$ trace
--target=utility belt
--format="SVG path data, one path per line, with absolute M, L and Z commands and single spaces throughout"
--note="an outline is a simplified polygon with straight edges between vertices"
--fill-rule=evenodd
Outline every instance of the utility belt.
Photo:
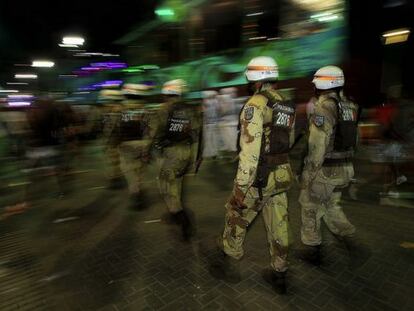
M 167 136 L 167 140 L 169 141 L 171 145 L 178 144 L 192 144 L 193 142 L 193 140 L 191 136 Z
M 280 165 L 289 163 L 289 156 L 286 152 L 285 154 L 265 155 L 260 157 L 258 165 L 256 172 L 256 177 L 254 182 L 252 186 L 258 188 L 259 197 L 262 201 L 263 197 L 262 189 L 267 187 L 269 175 L 273 171 Z
M 341 158 L 343 159 L 337 158 L 325 158 L 324 162 L 323 162 L 322 166 L 334 166 L 343 164 L 348 163 L 350 163 L 352 160 L 352 158 Z
M 333 151 L 326 154 L 325 157 L 324 161 L 322 165 L 325 166 L 333 166 L 340 165 L 342 164 L 351 162 L 354 155 L 354 151 L 353 150 L 350 150 L 346 151 Z
M 325 155 L 325 159 L 340 159 L 351 158 L 354 156 L 354 152 L 353 150 L 350 150 L 346 151 L 334 151 L 330 152 Z

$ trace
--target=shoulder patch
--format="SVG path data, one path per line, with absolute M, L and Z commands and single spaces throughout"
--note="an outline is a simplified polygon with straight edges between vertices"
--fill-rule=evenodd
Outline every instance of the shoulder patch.
M 313 120 L 314 124 L 318 127 L 321 127 L 324 123 L 324 116 L 318 115 L 314 115 Z
M 249 106 L 244 109 L 244 118 L 246 121 L 250 121 L 253 117 L 254 113 L 254 108 L 253 106 Z

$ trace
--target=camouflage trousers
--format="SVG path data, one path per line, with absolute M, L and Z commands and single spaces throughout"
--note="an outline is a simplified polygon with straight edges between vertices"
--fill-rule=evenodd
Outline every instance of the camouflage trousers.
M 292 173 L 289 164 L 281 165 L 275 172 L 270 173 L 267 187 L 263 191 L 263 199 L 259 199 L 259 194 L 257 188 L 249 187 L 245 194 L 235 186 L 231 199 L 226 204 L 225 224 L 221 242 L 223 250 L 226 254 L 236 259 L 241 259 L 244 254 L 243 245 L 248 227 L 261 211 L 263 218 L 267 234 L 271 259 L 270 265 L 275 270 L 282 273 L 288 269 L 288 261 L 287 261 L 289 241 L 288 230 L 289 230 L 288 213 L 288 203 L 286 190 L 289 188 L 292 181 Z M 239 203 L 235 204 L 235 198 Z
M 129 193 L 133 195 L 140 193 L 142 180 L 143 180 L 143 171 L 145 163 L 142 158 L 136 151 L 132 149 L 130 150 L 126 148 L 119 148 L 120 158 L 120 166 L 121 170 L 125 177 L 127 181 Z
M 324 167 L 317 173 L 316 178 L 312 182 L 308 189 L 301 190 L 299 201 L 301 205 L 302 218 L 301 237 L 302 241 L 305 245 L 314 246 L 322 244 L 321 225 L 321 220 L 323 219 L 329 230 L 334 234 L 338 236 L 347 236 L 352 237 L 355 232 L 355 228 L 348 220 L 340 204 L 342 193 L 342 189 L 348 185 L 353 175 L 353 169 L 352 165 L 342 166 Z
M 181 144 L 169 147 L 168 147 L 163 150 L 163 161 L 160 172 L 159 179 L 159 184 L 160 192 L 167 206 L 168 211 L 171 213 L 176 213 L 182 210 L 182 192 L 183 178 L 191 163 L 191 145 Z
M 120 155 L 117 147 L 115 147 L 109 146 L 105 148 L 105 153 L 106 171 L 106 175 L 108 179 L 115 179 L 120 177 L 123 175 L 120 166 Z

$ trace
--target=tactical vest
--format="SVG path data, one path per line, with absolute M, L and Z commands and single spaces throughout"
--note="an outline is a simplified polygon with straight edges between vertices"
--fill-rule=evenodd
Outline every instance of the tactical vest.
M 122 141 L 140 140 L 143 139 L 145 128 L 146 130 L 146 125 L 144 117 L 145 115 L 145 111 L 140 109 L 141 110 L 129 110 L 123 111 L 121 115 L 120 126 L 120 136 Z
M 270 123 L 264 124 L 263 139 L 262 138 L 261 155 L 264 156 L 275 156 L 288 153 L 290 148 L 290 134 L 293 126 L 295 115 L 295 108 L 292 101 L 277 99 L 271 92 L 266 91 L 258 93 L 268 98 L 267 107 L 272 109 L 272 119 Z M 266 129 L 270 129 L 270 135 L 266 138 Z
M 259 161 L 256 173 L 256 178 L 253 184 L 253 186 L 258 188 L 261 197 L 261 189 L 267 186 L 269 174 L 276 169 L 277 166 L 282 164 L 289 163 L 288 153 L 290 148 L 290 134 L 293 127 L 295 115 L 295 107 L 293 101 L 284 100 L 280 100 L 274 96 L 270 91 L 264 91 L 259 93 L 268 99 L 267 106 L 268 108 L 272 109 L 272 117 L 271 122 L 263 125 L 262 143 L 261 145 Z M 270 129 L 270 135 L 268 133 Z
M 166 133 L 166 137 L 169 141 L 174 142 L 183 142 L 187 141 L 191 143 L 192 138 L 191 135 L 192 124 L 191 123 L 191 117 L 188 108 L 179 106 L 174 108 L 169 114 L 167 124 Z
M 333 151 L 325 155 L 325 160 L 324 164 L 335 163 L 343 162 L 349 160 L 353 157 L 355 147 L 356 147 L 357 140 L 358 124 L 357 126 L 358 113 L 357 109 L 348 102 L 343 100 L 338 100 L 335 98 L 331 98 L 335 101 L 337 109 L 337 122 L 334 131 Z

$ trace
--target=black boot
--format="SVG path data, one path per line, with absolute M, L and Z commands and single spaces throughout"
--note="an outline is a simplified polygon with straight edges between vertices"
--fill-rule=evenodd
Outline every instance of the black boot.
M 140 193 L 136 193 L 131 195 L 131 207 L 133 210 L 140 211 L 146 209 L 147 205 L 145 201 L 145 196 L 141 191 Z
M 354 237 L 340 237 L 339 240 L 343 242 L 345 246 L 349 253 L 350 261 L 350 268 L 355 269 L 359 268 L 360 267 L 365 264 L 365 263 L 369 258 L 371 254 L 370 250 Z
M 108 189 L 115 190 L 117 190 L 122 189 L 126 187 L 126 182 L 124 178 L 122 177 L 114 177 L 116 178 L 111 178 L 109 181 Z
M 313 246 L 303 245 L 301 249 L 297 250 L 297 257 L 302 260 L 311 264 L 315 266 L 321 266 L 322 262 L 321 250 L 321 246 L 319 245 Z
M 164 224 L 171 225 L 176 224 L 176 219 L 174 218 L 174 214 L 172 214 L 169 212 L 165 212 L 165 213 L 161 215 L 161 222 Z
M 190 240 L 194 233 L 194 229 L 192 223 L 188 214 L 185 210 L 182 210 L 178 212 L 174 214 L 173 213 L 173 218 L 177 224 L 181 226 L 182 236 L 185 241 L 186 241 Z
M 276 293 L 282 295 L 286 294 L 287 290 L 286 285 L 286 272 L 279 272 L 275 271 L 272 269 L 265 269 L 262 273 L 263 278 L 268 284 L 272 286 Z
M 240 268 L 240 264 L 239 260 L 237 260 L 225 254 L 222 250 L 217 247 L 217 248 L 209 261 L 209 271 L 212 276 L 216 279 L 225 281 L 231 283 L 238 283 L 241 281 Z

